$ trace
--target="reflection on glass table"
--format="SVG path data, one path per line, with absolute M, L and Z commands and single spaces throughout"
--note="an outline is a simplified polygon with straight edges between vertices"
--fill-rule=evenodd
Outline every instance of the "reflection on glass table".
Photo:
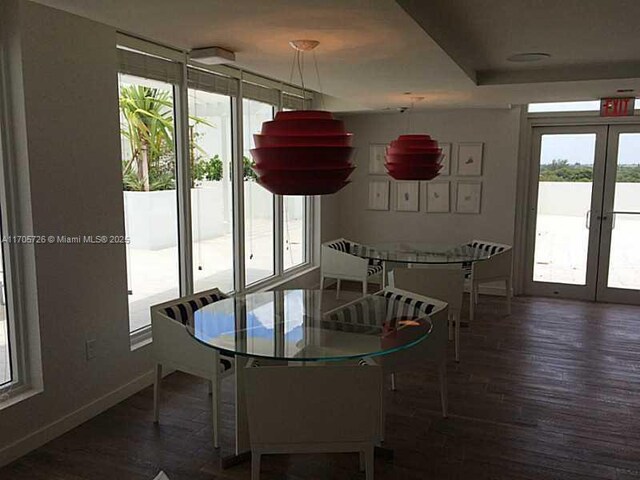
M 410 347 L 427 337 L 431 330 L 431 323 L 427 316 L 407 304 L 401 310 L 396 303 L 382 296 L 363 297 L 349 291 L 339 301 L 329 292 L 318 290 L 287 290 L 240 295 L 206 306 L 196 311 L 193 317 L 193 324 L 187 326 L 188 331 L 197 340 L 222 352 L 247 357 L 288 361 L 332 361 L 364 358 L 387 354 L 401 349 Z
M 414 263 L 421 264 L 469 264 L 474 262 L 488 259 L 492 256 L 488 251 L 476 248 L 466 244 L 446 245 L 436 245 L 423 243 L 403 242 L 395 242 L 393 243 L 385 243 L 365 245 L 359 245 L 350 252 L 362 258 L 380 260 L 384 262 Z

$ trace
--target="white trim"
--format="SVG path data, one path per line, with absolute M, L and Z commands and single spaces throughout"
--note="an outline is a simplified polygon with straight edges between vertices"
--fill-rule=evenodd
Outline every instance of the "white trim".
M 52 440 L 69 431 L 101 413 L 152 384 L 154 377 L 154 372 L 150 370 L 126 384 L 100 397 L 72 412 L 0 449 L 0 466 L 5 465 Z

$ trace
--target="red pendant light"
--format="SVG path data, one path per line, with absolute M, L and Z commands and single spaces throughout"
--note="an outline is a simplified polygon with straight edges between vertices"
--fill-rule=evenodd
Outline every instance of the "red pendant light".
M 392 141 L 387 148 L 385 166 L 390 176 L 398 180 L 431 180 L 439 175 L 439 171 L 442 167 L 441 161 L 442 157 L 442 149 L 438 147 L 438 143 L 428 135 L 400 135 L 397 140 Z
M 273 193 L 283 195 L 321 195 L 335 193 L 349 183 L 348 178 L 355 167 L 350 161 L 355 149 L 351 146 L 352 134 L 346 132 L 342 121 L 335 119 L 329 111 L 300 111 L 278 112 L 274 120 L 263 123 L 261 134 L 254 134 L 255 147 L 251 151 L 255 164 L 253 168 L 261 185 Z
M 263 123 L 261 133 L 254 135 L 255 147 L 251 152 L 255 163 L 252 168 L 258 177 L 258 182 L 272 193 L 282 195 L 321 195 L 335 193 L 349 183 L 348 178 L 355 167 L 351 162 L 354 151 L 352 144 L 352 134 L 346 132 L 343 122 L 334 118 L 331 112 L 316 110 L 277 112 L 274 120 Z M 313 40 L 299 40 L 290 42 L 295 51 L 294 64 L 298 66 L 304 98 L 303 59 L 304 52 L 312 50 L 320 43 Z
M 398 180 L 431 180 L 439 175 L 439 171 L 442 167 L 442 149 L 438 147 L 438 142 L 425 134 L 401 135 L 387 147 L 385 159 L 385 166 L 390 176 Z M 413 97 L 411 109 L 407 115 L 408 129 L 410 129 L 411 115 L 415 101 L 421 101 L 424 97 Z

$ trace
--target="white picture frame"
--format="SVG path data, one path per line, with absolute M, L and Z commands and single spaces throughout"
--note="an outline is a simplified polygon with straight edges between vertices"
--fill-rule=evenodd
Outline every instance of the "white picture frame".
M 385 166 L 386 149 L 387 145 L 385 144 L 370 144 L 369 159 L 369 174 L 380 175 L 385 175 L 387 172 Z
M 386 180 L 371 180 L 369 183 L 369 195 L 368 206 L 369 210 L 387 211 L 389 210 L 390 190 L 390 182 Z
M 451 173 L 451 157 L 452 145 L 449 143 L 444 143 L 439 145 L 442 150 L 442 157 L 441 164 L 443 165 L 439 173 L 441 177 L 442 176 L 449 176 Z
M 450 213 L 450 184 L 449 180 L 444 182 L 426 182 L 426 211 L 429 213 Z
M 396 211 L 411 212 L 415 212 L 419 211 L 419 197 L 420 183 L 417 181 L 408 181 L 404 182 L 396 182 Z
M 483 150 L 483 142 L 476 142 L 474 143 L 462 143 L 458 145 L 457 160 L 457 174 L 460 176 L 482 176 Z
M 456 213 L 469 214 L 481 214 L 482 189 L 482 181 L 460 181 L 457 183 L 456 196 Z

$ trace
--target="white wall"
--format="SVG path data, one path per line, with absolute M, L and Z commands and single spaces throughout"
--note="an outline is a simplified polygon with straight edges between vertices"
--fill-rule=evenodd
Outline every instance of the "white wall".
M 352 183 L 339 193 L 340 235 L 361 242 L 416 241 L 439 243 L 464 242 L 473 238 L 479 238 L 513 244 L 517 161 L 519 126 L 519 109 L 505 110 L 473 110 L 435 111 L 411 114 L 412 132 L 406 132 L 407 114 L 387 113 L 347 115 L 343 116 L 348 130 L 354 134 L 354 144 L 357 148 L 356 160 L 358 165 L 352 176 Z M 425 183 L 421 184 L 420 212 L 395 212 L 395 190 L 393 184 L 391 190 L 391 211 L 368 211 L 368 180 L 391 178 L 386 176 L 368 174 L 369 143 L 386 144 L 402 133 L 428 133 L 440 142 L 452 144 L 452 173 L 455 173 L 456 147 L 459 142 L 484 142 L 483 187 L 481 214 L 477 215 L 446 213 L 425 213 Z M 455 201 L 455 179 L 455 174 L 449 177 L 439 177 L 437 181 L 452 180 L 451 193 L 452 211 Z M 477 179 L 480 177 L 466 177 L 466 179 Z
M 115 29 L 32 3 L 14 0 L 4 0 L 0 16 L 1 27 L 19 33 L 11 38 L 10 63 L 11 93 L 24 89 L 24 99 L 14 98 L 14 111 L 22 110 L 27 135 L 16 135 L 16 154 L 9 160 L 17 168 L 21 212 L 30 205 L 34 233 L 48 235 L 124 235 L 117 96 Z M 44 245 L 34 247 L 35 275 L 24 279 L 21 289 L 27 297 L 28 313 L 22 320 L 40 326 L 43 392 L 0 411 L 0 465 L 26 446 L 35 446 L 45 437 L 73 425 L 67 416 L 88 405 L 85 416 L 102 407 L 101 398 L 115 391 L 126 394 L 126 386 L 148 372 L 151 367 L 148 348 L 130 352 L 124 245 Z M 85 341 L 96 338 L 96 359 L 85 360 Z M 27 439 L 18 449 L 10 446 L 21 439 Z

